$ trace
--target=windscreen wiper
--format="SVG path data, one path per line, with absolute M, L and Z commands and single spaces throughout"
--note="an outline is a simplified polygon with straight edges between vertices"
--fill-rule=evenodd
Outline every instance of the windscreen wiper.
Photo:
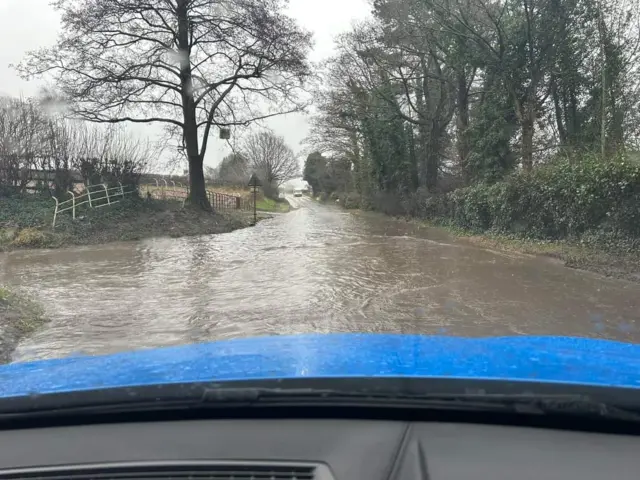
M 488 394 L 484 393 L 454 394 L 405 394 L 363 391 L 351 392 L 324 390 L 319 391 L 311 389 L 290 390 L 256 389 L 213 389 L 206 392 L 202 399 L 203 402 L 219 405 L 228 402 L 246 402 L 264 405 L 271 404 L 281 405 L 285 403 L 301 406 L 310 405 L 325 406 L 330 405 L 408 408 L 416 408 L 440 410 L 503 412 L 538 415 L 566 415 L 640 422 L 640 413 L 627 408 L 597 401 L 585 395 L 545 394 Z
M 203 410 L 237 408 L 286 407 L 330 407 L 420 409 L 435 411 L 483 412 L 540 415 L 575 416 L 640 423 L 640 413 L 631 409 L 601 402 L 584 395 L 544 394 L 503 394 L 467 393 L 445 394 L 432 393 L 426 394 L 407 394 L 365 390 L 355 391 L 304 388 L 298 389 L 256 388 L 219 387 L 195 389 L 182 395 L 131 396 L 125 400 L 100 401 L 44 404 L 2 413 L 0 403 L 0 422 L 28 418 L 58 417 L 187 410 Z

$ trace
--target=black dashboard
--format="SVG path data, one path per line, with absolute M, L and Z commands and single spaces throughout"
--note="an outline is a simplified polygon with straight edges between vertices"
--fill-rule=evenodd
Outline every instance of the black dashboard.
M 455 423 L 316 419 L 312 420 L 253 419 L 243 420 L 230 419 L 102 424 L 9 430 L 0 431 L 0 478 L 83 478 L 194 478 L 355 480 L 472 479 L 510 480 L 521 479 L 640 479 L 640 438 L 634 436 L 552 430 L 536 428 Z

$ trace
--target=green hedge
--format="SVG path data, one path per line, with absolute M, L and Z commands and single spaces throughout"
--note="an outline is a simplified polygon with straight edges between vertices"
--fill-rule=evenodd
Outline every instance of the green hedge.
M 585 232 L 604 231 L 630 237 L 640 237 L 640 164 L 621 160 L 607 162 L 591 159 L 572 165 L 565 162 L 539 167 L 530 173 L 515 173 L 501 182 L 490 185 L 480 184 L 458 190 L 446 195 L 424 199 L 424 215 L 431 218 L 447 218 L 457 226 L 477 231 L 491 230 L 502 233 L 517 233 L 531 238 L 556 239 L 582 236 Z

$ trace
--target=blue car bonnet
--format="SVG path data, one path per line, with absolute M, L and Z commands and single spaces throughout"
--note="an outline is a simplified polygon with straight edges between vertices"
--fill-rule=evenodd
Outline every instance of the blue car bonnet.
M 470 338 L 431 336 L 359 334 L 310 335 L 266 337 L 229 340 L 210 343 L 130 352 L 103 356 L 87 356 L 11 364 L 0 367 L 0 397 L 4 397 L 161 384 L 239 380 L 342 377 L 404 377 L 495 379 L 518 381 L 533 381 L 640 388 L 640 345 L 610 341 L 567 337 L 512 337 Z

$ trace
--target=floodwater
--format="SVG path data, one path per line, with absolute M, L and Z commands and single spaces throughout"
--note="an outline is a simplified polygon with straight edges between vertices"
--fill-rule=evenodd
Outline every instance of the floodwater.
M 19 361 L 82 354 L 95 354 L 249 336 L 328 332 L 379 332 L 479 336 L 514 335 L 571 335 L 640 342 L 640 285 L 564 268 L 553 260 L 488 251 L 456 242 L 443 232 L 373 214 L 349 213 L 336 207 L 320 205 L 306 198 L 291 198 L 300 208 L 259 223 L 256 227 L 221 235 L 175 239 L 160 239 L 51 251 L 23 251 L 0 256 L 0 281 L 25 288 L 42 303 L 51 322 L 17 348 L 12 360 Z

